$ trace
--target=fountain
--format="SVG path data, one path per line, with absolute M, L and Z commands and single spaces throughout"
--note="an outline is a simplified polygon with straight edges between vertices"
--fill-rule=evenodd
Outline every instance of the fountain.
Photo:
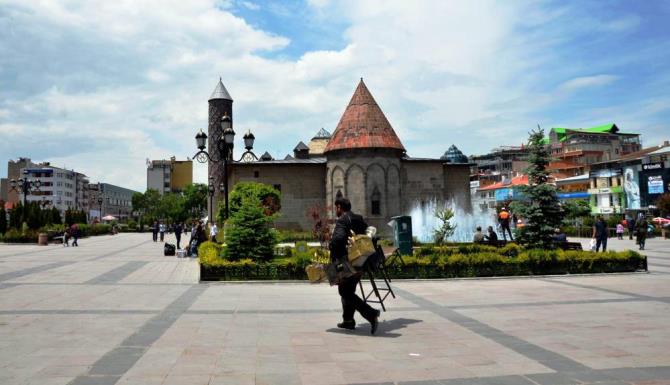
M 442 224 L 435 216 L 436 209 L 448 207 L 454 211 L 454 215 L 450 223 L 457 226 L 453 235 L 447 239 L 448 241 L 459 242 L 471 242 L 476 228 L 479 225 L 485 233 L 488 226 L 497 227 L 496 215 L 494 210 L 485 211 L 475 208 L 472 212 L 468 212 L 451 201 L 450 203 L 442 202 L 433 199 L 433 200 L 417 202 L 413 205 L 409 215 L 412 217 L 412 226 L 413 234 L 420 242 L 433 242 L 433 230 Z

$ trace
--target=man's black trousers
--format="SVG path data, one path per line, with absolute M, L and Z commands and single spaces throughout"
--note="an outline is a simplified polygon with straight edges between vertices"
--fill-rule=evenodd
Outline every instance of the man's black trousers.
M 338 285 L 338 291 L 341 297 L 343 312 L 343 321 L 353 321 L 355 311 L 357 311 L 368 321 L 372 320 L 376 315 L 376 310 L 360 298 L 356 293 L 357 286 L 360 280 L 360 276 L 354 276 L 344 280 L 343 282 Z
M 507 231 L 510 237 L 510 241 L 513 241 L 513 239 L 511 231 L 509 224 L 505 225 L 501 225 L 502 233 L 504 239 L 506 242 L 506 238 L 505 231 Z

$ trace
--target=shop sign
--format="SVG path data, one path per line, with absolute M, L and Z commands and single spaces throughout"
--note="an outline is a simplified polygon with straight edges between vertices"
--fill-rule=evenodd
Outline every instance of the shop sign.
M 661 162 L 656 162 L 658 163 L 654 163 L 644 164 L 642 166 L 643 170 L 659 170 L 664 168 L 663 163 Z

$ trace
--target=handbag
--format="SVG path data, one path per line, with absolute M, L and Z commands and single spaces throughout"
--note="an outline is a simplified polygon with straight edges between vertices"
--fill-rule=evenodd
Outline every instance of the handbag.
M 334 261 L 326 265 L 326 275 L 331 286 L 338 285 L 347 279 L 358 274 L 359 274 L 356 270 L 351 264 L 348 260 L 337 260 L 339 261 Z

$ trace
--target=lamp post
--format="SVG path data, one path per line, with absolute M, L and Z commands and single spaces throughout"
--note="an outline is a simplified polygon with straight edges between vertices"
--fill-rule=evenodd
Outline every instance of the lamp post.
M 213 214 L 213 199 L 215 192 L 214 178 L 210 176 L 209 180 L 208 189 L 209 201 L 208 218 L 209 222 L 213 222 L 213 218 L 212 220 Z
M 10 185 L 10 189 L 19 193 L 23 194 L 23 206 L 25 207 L 27 204 L 27 197 L 31 191 L 39 191 L 41 184 L 40 180 L 36 179 L 28 179 L 28 170 L 23 170 L 24 177 L 17 180 L 11 178 Z
M 102 220 L 102 216 L 103 218 L 102 212 L 102 208 L 103 200 L 102 196 L 99 195 L 98 200 L 99 207 L 100 209 L 99 213 L 99 217 L 100 223 Z
M 226 219 L 229 215 L 228 188 L 228 163 L 232 161 L 235 133 L 232 127 L 232 121 L 226 113 L 221 119 L 221 127 L 223 131 L 221 137 L 215 138 L 218 154 L 210 154 L 205 150 L 208 137 L 202 130 L 195 136 L 198 152 L 193 156 L 198 162 L 203 163 L 209 162 L 216 163 L 223 163 L 223 182 L 218 188 L 224 192 L 224 203 Z M 248 162 L 258 160 L 252 150 L 255 138 L 249 130 L 243 137 L 246 150 L 240 161 Z M 214 187 L 213 180 L 210 184 Z M 212 215 L 210 207 L 210 219 Z M 212 206 L 211 201 L 212 197 L 210 200 L 210 206 Z

